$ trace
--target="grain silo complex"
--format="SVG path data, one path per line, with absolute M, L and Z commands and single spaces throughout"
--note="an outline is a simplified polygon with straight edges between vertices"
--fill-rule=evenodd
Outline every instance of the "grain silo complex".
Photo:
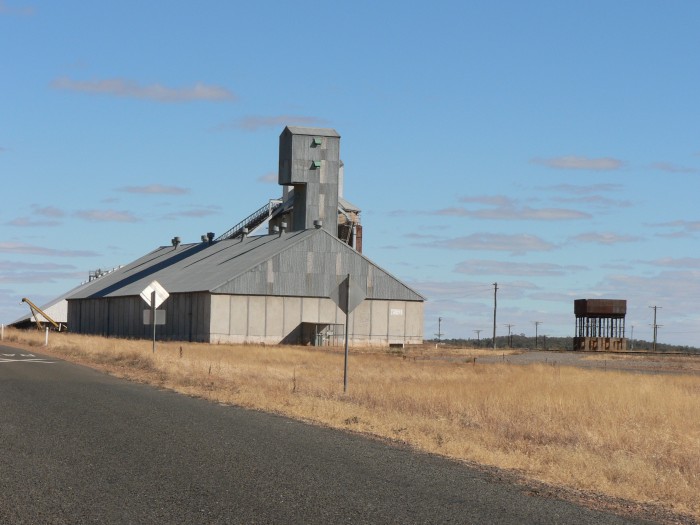
M 195 244 L 181 244 L 178 238 L 84 287 L 68 298 L 68 325 L 72 332 L 130 338 L 149 338 L 151 328 L 144 324 L 144 304 L 140 293 L 155 280 L 170 294 L 162 307 L 165 311 L 165 324 L 157 326 L 157 338 L 215 343 L 316 344 L 338 344 L 345 333 L 345 315 L 332 298 L 348 275 L 357 291 L 364 298 L 348 317 L 348 335 L 352 344 L 383 346 L 422 343 L 424 330 L 423 297 L 362 254 L 359 209 L 342 198 L 342 165 L 339 154 L 340 136 L 332 129 L 286 127 L 280 137 L 279 184 L 285 187 L 283 196 L 257 211 L 220 237 L 208 234 Z M 267 224 L 266 234 L 253 236 L 252 232 Z

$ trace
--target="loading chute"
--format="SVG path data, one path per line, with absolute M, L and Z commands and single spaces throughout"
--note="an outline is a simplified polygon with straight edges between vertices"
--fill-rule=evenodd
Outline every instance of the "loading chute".
M 40 321 L 39 316 L 40 315 L 58 331 L 60 332 L 62 328 L 62 324 L 55 321 L 47 314 L 40 308 L 27 298 L 22 298 L 22 302 L 26 303 L 29 307 L 32 313 L 33 318 L 39 329 L 43 328 L 42 322 Z

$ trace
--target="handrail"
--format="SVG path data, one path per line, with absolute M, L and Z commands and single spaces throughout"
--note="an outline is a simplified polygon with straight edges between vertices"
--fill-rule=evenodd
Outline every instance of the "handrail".
M 265 205 L 257 210 L 223 234 L 215 239 L 217 241 L 235 238 L 242 234 L 243 229 L 247 227 L 248 228 L 255 227 L 261 224 L 271 216 L 275 210 L 282 205 L 282 199 L 272 199 Z

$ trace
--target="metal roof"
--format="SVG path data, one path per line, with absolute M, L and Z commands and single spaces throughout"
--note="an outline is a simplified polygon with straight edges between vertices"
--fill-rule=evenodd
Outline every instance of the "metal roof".
M 170 293 L 208 292 L 213 293 L 319 296 L 326 297 L 336 280 L 336 274 L 341 264 L 345 273 L 352 273 L 369 281 L 367 298 L 398 299 L 423 301 L 424 298 L 334 236 L 322 229 L 309 229 L 302 231 L 249 237 L 185 245 L 161 247 L 125 266 L 80 289 L 67 299 L 77 299 L 128 296 L 137 296 L 155 279 Z M 274 288 L 270 283 L 270 271 L 278 276 Z
M 339 134 L 336 130 L 328 128 L 300 127 L 298 126 L 286 126 L 284 130 L 289 130 L 293 134 L 297 135 L 320 136 L 336 137 L 340 138 Z

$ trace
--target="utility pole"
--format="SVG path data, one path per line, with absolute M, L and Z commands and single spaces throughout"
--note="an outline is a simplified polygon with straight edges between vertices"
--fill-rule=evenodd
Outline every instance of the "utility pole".
M 505 324 L 505 325 L 508 329 L 508 342 L 509 348 L 512 348 L 512 339 L 511 328 L 516 325 L 512 324 Z
M 496 328 L 497 306 L 497 291 L 498 289 L 497 282 L 493 282 L 494 288 L 494 302 L 493 325 L 493 348 L 495 351 L 496 347 Z
M 480 332 L 483 330 L 479 329 L 477 330 L 473 330 L 477 335 L 477 346 L 480 346 Z
M 535 337 L 535 349 L 539 348 L 538 347 L 538 326 L 543 323 L 540 321 L 534 321 L 535 327 L 535 332 L 536 330 Z
M 435 335 L 438 339 L 438 346 L 441 342 L 441 338 L 443 334 L 444 335 L 441 331 L 441 327 L 442 317 L 439 317 L 438 320 L 438 331 Z
M 653 327 L 653 352 L 656 352 L 657 338 L 657 331 L 659 326 L 662 326 L 657 324 L 657 309 L 661 309 L 663 307 L 653 306 L 649 306 L 654 310 Z

